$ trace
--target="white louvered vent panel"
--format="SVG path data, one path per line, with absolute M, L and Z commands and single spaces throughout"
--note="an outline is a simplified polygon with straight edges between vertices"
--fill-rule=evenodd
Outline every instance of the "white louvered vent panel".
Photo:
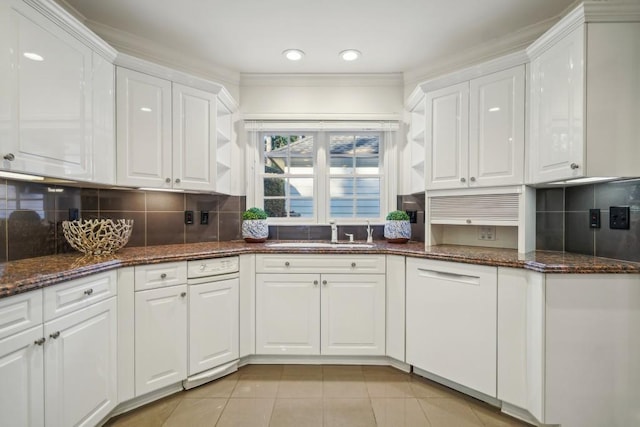
M 473 195 L 465 196 L 452 196 L 434 197 L 430 199 L 430 206 L 431 222 L 444 223 L 450 222 L 455 223 L 463 222 L 469 219 L 475 222 L 517 222 L 519 210 L 519 194 L 513 193 L 511 194 Z

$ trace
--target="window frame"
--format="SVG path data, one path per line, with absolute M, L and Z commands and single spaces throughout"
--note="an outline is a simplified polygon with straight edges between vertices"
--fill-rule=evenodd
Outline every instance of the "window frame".
M 386 213 L 396 209 L 397 202 L 398 180 L 396 163 L 397 159 L 397 142 L 399 127 L 399 122 L 303 122 L 267 122 L 253 121 L 244 123 L 247 131 L 247 206 L 264 206 L 263 182 L 264 176 L 263 140 L 265 135 L 314 135 L 314 217 L 268 217 L 269 224 L 278 226 L 295 225 L 328 225 L 330 221 L 335 219 L 336 223 L 343 225 L 363 225 L 368 221 L 372 224 L 384 224 Z M 368 135 L 375 134 L 380 136 L 379 156 L 380 160 L 380 173 L 374 177 L 380 177 L 380 218 L 331 218 L 329 208 L 329 147 L 330 135 L 345 135 Z

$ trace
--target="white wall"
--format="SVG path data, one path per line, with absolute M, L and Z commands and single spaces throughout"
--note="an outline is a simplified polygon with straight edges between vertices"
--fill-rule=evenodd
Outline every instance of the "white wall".
M 403 104 L 403 75 L 399 74 L 337 75 L 281 75 L 247 74 L 241 75 L 240 92 L 240 109 L 244 119 L 276 119 L 281 120 L 308 119 L 396 120 L 402 118 Z

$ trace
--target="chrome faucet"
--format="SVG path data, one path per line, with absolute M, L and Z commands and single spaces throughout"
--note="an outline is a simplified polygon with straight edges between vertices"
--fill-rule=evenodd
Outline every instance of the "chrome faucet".
M 331 220 L 329 223 L 331 226 L 331 243 L 338 243 L 338 239 L 337 226 L 335 220 Z
M 373 231 L 370 225 L 370 221 L 368 219 L 367 222 L 367 243 L 372 243 L 373 241 L 372 235 Z

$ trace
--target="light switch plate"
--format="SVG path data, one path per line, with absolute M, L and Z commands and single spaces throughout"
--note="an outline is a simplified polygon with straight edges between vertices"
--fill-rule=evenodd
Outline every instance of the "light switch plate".
M 630 208 L 628 207 L 611 206 L 609 209 L 610 211 L 610 229 L 630 229 Z

